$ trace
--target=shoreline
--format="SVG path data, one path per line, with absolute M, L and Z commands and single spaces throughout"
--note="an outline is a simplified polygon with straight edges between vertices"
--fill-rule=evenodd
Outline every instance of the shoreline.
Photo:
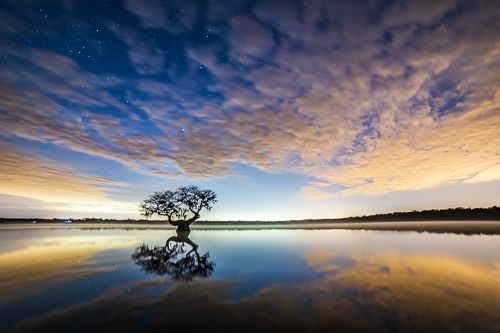
M 216 222 L 200 221 L 193 224 L 190 230 L 232 230 L 236 231 L 243 230 L 337 230 L 359 230 L 382 231 L 411 232 L 448 233 L 470 235 L 500 235 L 500 221 L 465 221 L 427 221 L 355 222 L 306 222 L 302 221 L 294 222 Z M 151 229 L 160 230 L 175 230 L 176 228 L 163 221 L 148 221 L 143 223 L 135 221 L 105 221 L 97 223 L 93 222 L 76 220 L 71 223 L 64 223 L 64 220 L 58 221 L 46 221 L 34 223 L 31 219 L 24 222 L 17 220 L 10 220 L 6 223 L 0 220 L 0 230 L 38 229 L 47 228 L 69 228 L 89 230 L 110 229 L 143 230 Z

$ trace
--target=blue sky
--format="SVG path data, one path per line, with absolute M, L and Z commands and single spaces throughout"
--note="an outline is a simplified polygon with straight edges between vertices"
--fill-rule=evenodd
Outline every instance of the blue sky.
M 270 220 L 338 217 L 418 209 L 498 205 L 500 198 L 500 83 L 499 4 L 494 1 L 367 1 L 345 2 L 321 1 L 121 1 L 31 1 L 25 2 L 3 1 L 0 16 L 0 155 L 0 215 L 10 217 L 78 217 L 139 218 L 138 203 L 153 192 L 192 184 L 215 190 L 220 201 L 203 220 Z

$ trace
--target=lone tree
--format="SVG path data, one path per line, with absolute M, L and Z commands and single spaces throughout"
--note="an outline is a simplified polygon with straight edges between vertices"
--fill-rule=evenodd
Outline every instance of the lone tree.
M 217 201 L 215 192 L 208 189 L 200 190 L 198 186 L 180 187 L 173 191 L 169 190 L 161 192 L 156 192 L 147 199 L 142 202 L 139 206 L 142 215 L 148 217 L 155 215 L 162 216 L 167 216 L 170 224 L 178 227 L 177 231 L 190 231 L 189 226 L 200 217 L 200 211 L 204 208 L 210 211 L 212 207 Z

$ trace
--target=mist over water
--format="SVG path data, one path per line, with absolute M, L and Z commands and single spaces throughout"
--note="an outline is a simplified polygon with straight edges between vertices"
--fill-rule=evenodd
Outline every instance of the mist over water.
M 108 229 L 58 225 L 44 226 L 0 226 L 0 331 L 154 331 L 170 329 L 188 331 L 203 330 L 234 331 L 352 331 L 391 332 L 425 331 L 446 332 L 494 332 L 500 330 L 500 236 L 370 230 L 306 230 L 300 229 L 264 230 L 192 230 L 190 234 L 178 234 L 171 228 L 133 229 L 129 224 Z

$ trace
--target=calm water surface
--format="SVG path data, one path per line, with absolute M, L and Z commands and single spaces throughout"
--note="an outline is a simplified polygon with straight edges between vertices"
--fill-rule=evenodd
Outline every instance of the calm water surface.
M 193 230 L 189 236 L 180 234 L 171 229 L 153 229 L 129 230 L 115 226 L 111 229 L 85 229 L 74 226 L 35 226 L 26 227 L 0 226 L 0 331 L 41 332 L 115 332 L 180 331 L 259 332 L 263 331 L 384 332 L 500 332 L 500 235 L 466 235 L 386 231 L 336 230 Z

